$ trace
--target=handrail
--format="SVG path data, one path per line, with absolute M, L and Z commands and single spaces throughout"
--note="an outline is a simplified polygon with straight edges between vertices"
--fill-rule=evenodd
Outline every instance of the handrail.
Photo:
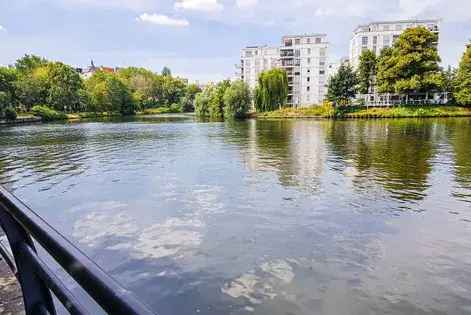
M 71 277 L 109 314 L 152 315 L 151 311 L 134 297 L 132 293 L 122 287 L 94 262 L 37 214 L 5 189 L 0 186 L 0 223 L 6 234 L 11 247 L 18 271 L 18 278 L 22 288 L 26 314 L 37 314 L 39 309 L 45 309 L 51 314 L 56 314 L 49 289 L 53 290 L 59 299 L 72 314 L 86 314 L 82 307 L 66 288 L 38 257 L 32 239 L 38 242 Z

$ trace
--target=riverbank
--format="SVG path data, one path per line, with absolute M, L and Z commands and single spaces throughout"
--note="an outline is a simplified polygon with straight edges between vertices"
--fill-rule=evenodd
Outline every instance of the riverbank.
M 371 108 L 357 107 L 340 107 L 336 108 L 326 105 L 321 106 L 315 106 L 303 108 L 284 108 L 274 111 L 263 113 L 252 114 L 252 117 L 264 119 L 277 118 L 350 118 L 355 119 L 362 118 L 366 119 L 371 118 L 401 118 L 434 117 L 464 117 L 471 116 L 471 107 L 445 106 L 412 106 Z

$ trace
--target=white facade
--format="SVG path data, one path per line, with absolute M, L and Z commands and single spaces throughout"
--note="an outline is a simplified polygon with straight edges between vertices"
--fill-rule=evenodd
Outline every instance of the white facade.
M 328 47 L 327 36 L 324 34 L 312 34 L 308 35 L 302 35 L 284 36 L 282 39 L 282 46 L 280 50 L 281 67 L 286 70 L 288 77 L 288 82 L 289 90 L 287 103 L 295 107 L 299 107 L 322 103 L 327 91 L 327 66 Z
M 368 49 L 379 55 L 382 49 L 387 47 L 391 47 L 394 42 L 405 29 L 420 26 L 424 26 L 433 32 L 438 33 L 440 20 L 433 19 L 431 20 L 409 20 L 395 21 L 375 22 L 365 25 L 361 25 L 356 28 L 353 33 L 353 36 L 350 42 L 350 63 L 355 70 L 359 65 L 359 59 L 363 50 Z
M 305 106 L 322 103 L 325 97 L 327 91 L 328 67 L 327 61 L 328 57 L 328 44 L 326 34 L 312 34 L 310 35 L 296 35 L 283 37 L 281 47 L 255 46 L 245 48 L 241 50 L 240 78 L 245 82 L 253 89 L 256 87 L 259 74 L 263 71 L 275 68 L 281 68 L 286 70 L 288 77 L 289 88 L 288 105 L 297 106 Z
M 261 72 L 275 68 L 280 66 L 279 52 L 279 48 L 276 47 L 260 46 L 242 48 L 241 55 L 240 78 L 249 85 L 252 90 L 256 87 L 258 81 L 258 77 Z

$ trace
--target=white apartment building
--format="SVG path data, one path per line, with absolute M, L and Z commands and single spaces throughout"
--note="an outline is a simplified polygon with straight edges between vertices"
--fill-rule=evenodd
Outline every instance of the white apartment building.
M 299 107 L 322 103 L 327 91 L 327 54 L 328 44 L 326 34 L 311 34 L 307 35 L 296 35 L 284 36 L 282 39 L 282 45 L 280 51 L 281 67 L 286 70 L 288 77 L 288 99 L 287 103 L 295 107 Z
M 281 47 L 256 46 L 247 47 L 241 50 L 240 78 L 248 84 L 252 89 L 256 87 L 259 74 L 263 71 L 275 68 L 282 68 L 286 70 L 288 77 L 289 92 L 288 97 L 288 104 L 296 107 L 322 103 L 327 91 L 328 66 L 327 62 L 328 48 L 327 36 L 324 34 L 312 34 L 308 35 L 293 35 L 283 37 Z
M 275 68 L 280 66 L 280 57 L 279 48 L 275 47 L 261 46 L 251 46 L 245 48 L 241 50 L 240 78 L 249 85 L 252 90 L 256 87 L 258 81 L 258 77 L 261 72 Z
M 355 70 L 359 64 L 359 59 L 363 50 L 368 49 L 379 55 L 382 49 L 387 47 L 391 47 L 394 42 L 405 29 L 420 26 L 424 26 L 433 32 L 439 33 L 440 20 L 436 19 L 432 19 L 428 20 L 406 20 L 396 21 L 374 22 L 365 25 L 361 25 L 356 28 L 353 33 L 353 36 L 350 42 L 350 63 Z

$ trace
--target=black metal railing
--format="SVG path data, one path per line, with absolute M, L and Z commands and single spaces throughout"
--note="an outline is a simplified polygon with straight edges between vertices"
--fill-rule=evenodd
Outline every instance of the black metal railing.
M 107 314 L 154 314 L 134 297 L 130 292 L 122 287 L 95 263 L 38 215 L 5 189 L 0 186 L 0 224 L 8 239 L 12 256 L 9 251 L 0 241 L 0 253 L 12 269 L 16 276 L 22 289 L 24 305 L 26 314 L 56 314 L 56 309 L 52 297 L 51 291 L 70 314 L 86 314 L 90 313 L 39 256 L 34 245 L 33 240 L 37 242 L 76 282 Z

